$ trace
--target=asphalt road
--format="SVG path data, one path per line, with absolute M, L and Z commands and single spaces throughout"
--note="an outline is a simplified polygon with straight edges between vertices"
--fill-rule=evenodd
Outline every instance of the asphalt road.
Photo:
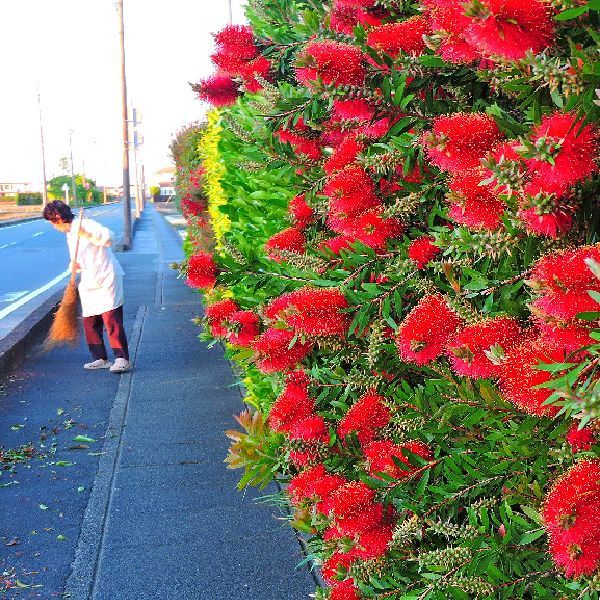
M 41 219 L 0 228 L 0 338 L 4 337 L 20 322 L 52 294 L 64 287 L 68 273 L 69 259 L 65 235 L 54 230 L 48 222 Z M 104 206 L 86 209 L 86 218 L 92 218 L 113 230 L 119 237 L 122 231 L 122 204 L 112 204 Z

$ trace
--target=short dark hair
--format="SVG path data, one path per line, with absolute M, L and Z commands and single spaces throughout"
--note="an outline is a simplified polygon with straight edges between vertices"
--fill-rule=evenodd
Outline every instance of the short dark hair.
M 61 222 L 64 223 L 70 223 L 74 220 L 74 216 L 69 206 L 60 200 L 56 200 L 47 204 L 43 211 L 43 216 L 45 220 L 57 223 Z

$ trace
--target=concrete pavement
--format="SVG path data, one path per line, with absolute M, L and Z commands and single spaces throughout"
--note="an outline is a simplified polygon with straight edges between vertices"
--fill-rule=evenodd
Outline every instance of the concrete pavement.
M 0 483 L 0 569 L 29 587 L 11 589 L 7 598 L 59 598 L 107 600 L 226 600 L 230 599 L 303 600 L 314 589 L 314 582 L 306 567 L 294 569 L 303 558 L 293 534 L 276 509 L 254 503 L 255 497 L 276 491 L 239 493 L 234 489 L 239 473 L 226 470 L 223 463 L 228 443 L 223 431 L 233 426 L 232 415 L 242 409 L 231 371 L 218 348 L 208 349 L 197 340 L 198 330 L 189 322 L 199 311 L 199 299 L 166 265 L 182 259 L 180 239 L 152 207 L 147 208 L 137 231 L 133 252 L 118 255 L 126 273 L 126 319 L 136 363 L 134 372 L 119 377 L 106 372 L 86 372 L 80 367 L 88 356 L 83 345 L 76 351 L 60 349 L 43 356 L 36 348 L 6 387 L 0 401 L 0 445 L 5 448 L 34 447 L 33 451 L 21 448 L 24 462 L 6 463 Z

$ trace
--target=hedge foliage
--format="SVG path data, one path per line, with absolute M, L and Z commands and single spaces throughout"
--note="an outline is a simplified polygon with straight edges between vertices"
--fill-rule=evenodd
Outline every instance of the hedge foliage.
M 206 290 L 205 339 L 223 339 L 240 369 L 250 410 L 237 418 L 243 430 L 231 431 L 230 467 L 244 469 L 240 484 L 265 487 L 274 477 L 289 485 L 283 497 L 293 510 L 292 526 L 309 534 L 311 551 L 330 587 L 316 592 L 319 599 L 599 598 L 600 583 L 600 465 L 598 385 L 600 273 L 598 156 L 600 5 L 597 1 L 425 0 L 421 3 L 402 0 L 251 0 L 246 14 L 251 27 L 230 27 L 216 35 L 218 74 L 193 88 L 216 105 L 201 133 L 176 158 L 190 222 L 185 269 L 190 285 Z

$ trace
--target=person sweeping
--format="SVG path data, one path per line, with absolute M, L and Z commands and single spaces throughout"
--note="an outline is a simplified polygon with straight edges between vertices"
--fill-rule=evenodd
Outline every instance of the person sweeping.
M 122 373 L 130 370 L 132 366 L 129 357 L 127 339 L 123 323 L 123 305 L 124 301 L 123 284 L 123 270 L 110 248 L 115 239 L 111 231 L 92 219 L 81 219 L 74 223 L 74 216 L 69 206 L 61 201 L 53 201 L 46 205 L 42 215 L 57 230 L 66 234 L 72 265 L 81 275 L 78 289 L 81 302 L 85 337 L 93 360 L 83 366 L 86 370 L 107 369 L 114 373 Z M 114 363 L 108 360 L 103 334 L 105 327 L 114 356 Z

